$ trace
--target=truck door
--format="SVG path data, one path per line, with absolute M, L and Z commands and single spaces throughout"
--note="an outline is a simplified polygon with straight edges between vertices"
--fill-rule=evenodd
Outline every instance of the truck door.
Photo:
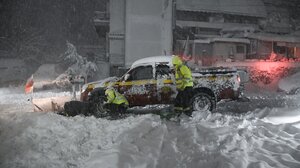
M 157 92 L 157 104 L 171 104 L 173 100 L 174 99 L 175 99 L 177 91 L 176 90 L 175 79 L 174 74 L 171 70 L 169 66 L 166 64 L 157 64 L 155 68 L 156 71 L 155 76 L 156 82 L 157 82 L 156 86 Z
M 130 70 L 124 75 L 123 79 L 124 80 L 119 83 L 120 92 L 124 94 L 128 101 L 131 106 L 142 106 L 150 104 L 153 104 L 153 100 L 155 96 L 155 82 L 153 72 L 153 67 L 150 65 L 146 65 L 144 66 L 139 66 Z

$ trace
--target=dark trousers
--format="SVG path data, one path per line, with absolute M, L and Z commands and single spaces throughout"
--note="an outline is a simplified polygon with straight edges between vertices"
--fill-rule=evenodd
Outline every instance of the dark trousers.
M 175 99 L 175 107 L 182 107 L 184 109 L 189 107 L 190 105 L 190 100 L 192 97 L 192 87 L 186 87 L 184 90 L 180 91 L 178 91 L 178 93 Z
M 126 112 L 127 108 L 125 104 L 119 104 L 107 103 L 109 104 L 105 104 L 105 108 L 108 109 L 110 114 L 113 115 L 119 116 L 117 115 L 124 114 Z

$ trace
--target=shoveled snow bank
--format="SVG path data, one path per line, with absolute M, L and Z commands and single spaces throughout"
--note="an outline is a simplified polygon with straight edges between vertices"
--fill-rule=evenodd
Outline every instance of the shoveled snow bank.
M 265 122 L 269 122 L 278 125 L 278 124 L 295 123 L 300 123 L 300 111 L 299 107 L 294 107 L 296 108 L 278 108 L 270 109 L 269 114 L 264 120 Z
M 83 164 L 92 151 L 98 151 L 110 148 L 116 143 L 116 140 L 120 134 L 127 130 L 131 129 L 150 116 L 144 116 L 140 118 L 136 118 L 130 117 L 124 120 L 110 121 L 102 119 L 97 119 L 92 117 L 86 118 L 78 116 L 73 118 L 68 118 L 57 115 L 53 113 L 16 113 L 5 116 L 1 116 L 1 141 L 0 154 L 2 162 L 0 167 L 74 167 L 85 167 Z
M 24 108 L 16 108 L 10 111 L 11 106 L 23 106 L 23 94 L 0 90 L 1 94 L 0 129 L 0 167 L 6 168 L 19 167 L 79 167 L 99 167 L 103 168 L 110 167 L 114 168 L 123 167 L 167 167 L 204 167 L 225 168 L 234 167 L 238 168 L 275 167 L 283 167 L 296 168 L 300 167 L 300 128 L 295 127 L 300 124 L 298 120 L 288 121 L 278 121 L 283 117 L 297 117 L 299 112 L 298 106 L 282 108 L 268 108 L 256 109 L 243 114 L 227 113 L 194 112 L 193 117 L 190 118 L 184 115 L 180 116 L 180 121 L 168 121 L 160 119 L 157 115 L 147 115 L 131 116 L 127 118 L 113 121 L 109 120 L 78 116 L 74 117 L 65 117 L 50 113 L 42 113 L 26 112 Z M 9 104 L 9 99 L 15 103 Z M 299 99 L 294 97 L 295 102 Z
M 290 92 L 298 88 L 300 88 L 300 72 L 296 73 L 292 75 L 282 79 L 279 81 L 278 85 L 281 90 L 288 92 Z
M 5 112 L 15 111 L 32 112 L 36 110 L 36 107 L 32 104 L 30 100 L 32 99 L 35 104 L 39 106 L 47 112 L 48 112 L 52 102 L 62 105 L 62 102 L 58 102 L 63 99 L 64 101 L 68 100 L 72 98 L 72 96 L 71 92 L 64 92 L 54 91 L 52 90 L 35 92 L 32 94 L 26 94 L 25 95 L 23 86 L 18 88 L 0 88 L 0 100 L 0 105 L 4 107 L 0 110 L 5 110 Z M 76 94 L 79 95 L 79 93 Z

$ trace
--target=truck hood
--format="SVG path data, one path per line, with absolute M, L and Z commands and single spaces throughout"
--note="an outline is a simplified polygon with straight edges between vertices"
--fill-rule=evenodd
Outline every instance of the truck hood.
M 81 92 L 85 91 L 89 85 L 93 85 L 93 88 L 99 88 L 103 87 L 104 88 L 106 83 L 111 82 L 116 82 L 119 78 L 115 76 L 114 77 L 110 77 L 100 80 L 84 84 L 81 89 Z

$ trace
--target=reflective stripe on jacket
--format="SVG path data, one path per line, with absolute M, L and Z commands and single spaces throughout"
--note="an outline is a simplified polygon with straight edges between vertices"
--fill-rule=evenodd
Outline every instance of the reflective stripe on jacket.
M 174 67 L 176 68 L 176 69 L 175 73 L 176 83 L 176 88 L 179 90 L 183 90 L 188 86 L 193 87 L 193 81 L 191 71 L 186 65 L 178 65 Z

